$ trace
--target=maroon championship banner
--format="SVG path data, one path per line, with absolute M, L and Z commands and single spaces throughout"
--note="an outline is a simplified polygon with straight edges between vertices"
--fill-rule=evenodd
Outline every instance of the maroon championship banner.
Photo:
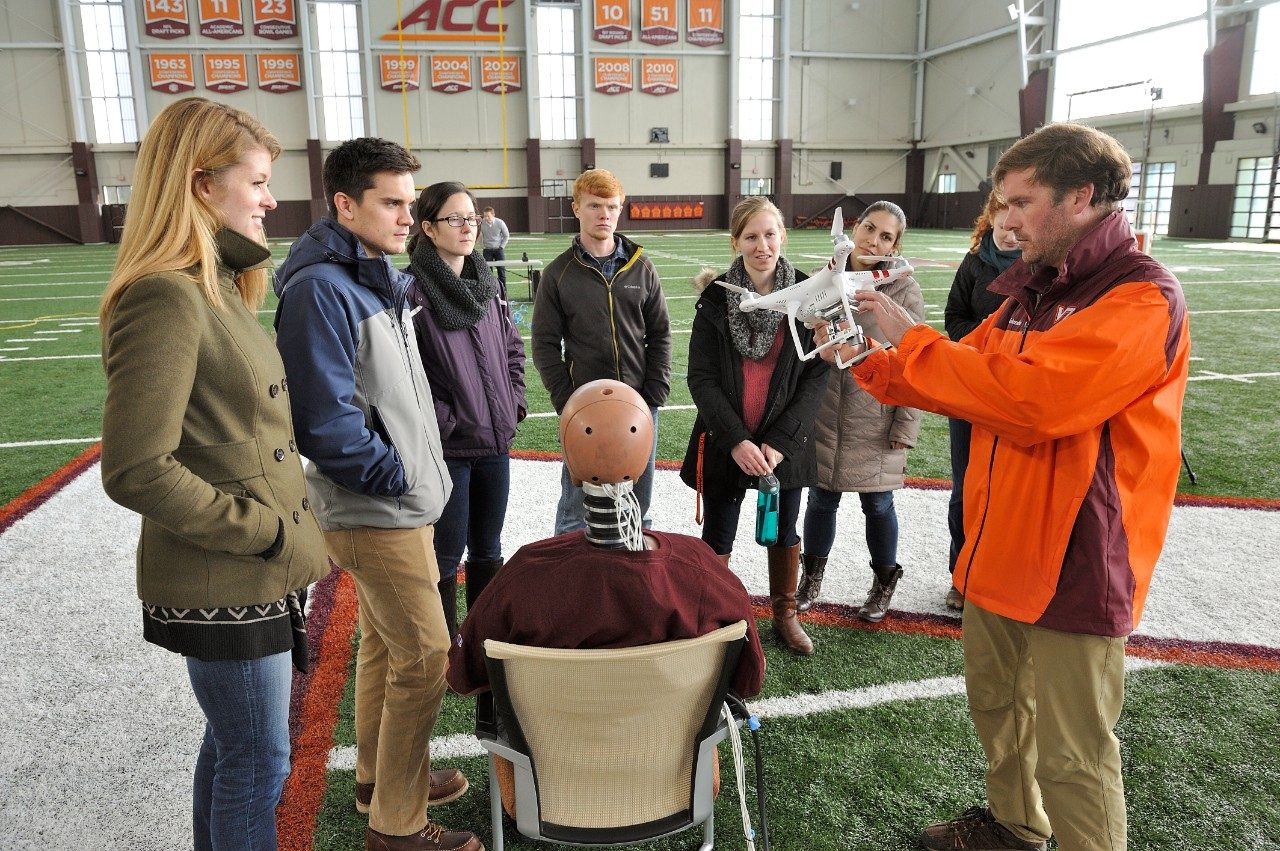
M 596 56 L 594 60 L 594 90 L 607 95 L 615 95 L 628 93 L 632 91 L 634 86 L 632 63 L 630 57 L 602 57 Z
M 144 32 L 149 36 L 161 39 L 173 39 L 188 36 L 190 32 L 186 0 L 143 0 Z
M 513 56 L 481 55 L 480 60 L 480 87 L 483 91 L 500 94 L 513 92 L 521 89 L 520 65 L 518 57 Z
M 215 39 L 227 39 L 244 36 L 245 30 L 240 0 L 199 0 L 199 31 L 202 36 Z
M 689 0 L 686 40 L 691 44 L 701 47 L 718 45 L 724 43 L 723 0 Z
M 257 54 L 258 86 L 261 90 L 273 93 L 285 93 L 298 90 L 302 87 L 300 70 L 301 64 L 300 55 L 295 53 L 277 53 L 273 54 Z
M 678 58 L 646 58 L 641 58 L 641 91 L 648 94 L 657 95 L 668 95 L 679 91 L 679 67 L 680 63 Z
M 275 40 L 291 38 L 297 35 L 298 31 L 296 15 L 296 8 L 294 0 L 253 0 L 253 32 L 258 37 Z
M 676 42 L 679 36 L 677 28 L 677 0 L 642 0 L 641 9 L 642 18 L 641 22 L 640 41 L 654 45 L 664 45 Z
M 593 36 L 594 40 L 608 44 L 614 44 L 628 41 L 632 39 L 630 0 L 594 0 L 594 23 Z

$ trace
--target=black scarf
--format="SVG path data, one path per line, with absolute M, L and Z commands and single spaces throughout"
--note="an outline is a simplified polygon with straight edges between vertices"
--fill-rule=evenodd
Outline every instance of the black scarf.
M 424 295 L 435 314 L 440 327 L 446 330 L 458 330 L 475 326 L 488 310 L 489 302 L 498 294 L 498 281 L 480 252 L 474 252 L 464 261 L 463 274 L 468 272 L 468 262 L 475 274 L 474 278 L 459 277 L 441 258 L 431 240 L 424 237 L 418 240 L 411 254 L 410 271 L 414 274 L 419 291 Z
M 727 290 L 728 322 L 734 346 L 742 357 L 753 360 L 760 360 L 769 352 L 775 340 L 780 323 L 785 317 L 777 311 L 762 309 L 746 313 L 738 309 L 743 295 L 732 290 Z M 726 275 L 727 283 L 755 292 L 754 287 L 745 269 L 743 257 L 739 255 L 734 261 Z M 794 267 L 784 258 L 780 257 L 776 267 L 773 292 L 795 285 L 796 280 Z

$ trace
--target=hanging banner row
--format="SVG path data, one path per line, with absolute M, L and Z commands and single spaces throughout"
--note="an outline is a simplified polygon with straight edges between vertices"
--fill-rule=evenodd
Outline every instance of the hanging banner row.
M 196 0 L 190 4 L 187 0 L 143 0 L 144 32 L 149 36 L 162 39 L 175 39 L 191 35 L 188 6 L 197 6 L 199 35 L 215 39 L 229 39 L 245 35 L 245 20 L 242 8 L 242 0 Z M 295 0 L 243 0 L 252 7 L 253 35 L 268 39 L 294 38 L 298 32 Z
M 702 48 L 724 43 L 723 0 L 687 0 L 686 42 Z M 640 0 L 640 41 L 655 45 L 671 44 L 678 40 L 677 0 Z M 631 0 L 594 0 L 594 19 L 593 38 L 601 43 L 615 44 L 632 40 L 633 31 Z

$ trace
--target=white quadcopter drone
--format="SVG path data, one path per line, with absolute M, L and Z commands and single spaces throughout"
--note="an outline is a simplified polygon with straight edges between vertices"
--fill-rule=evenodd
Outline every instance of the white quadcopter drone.
M 866 339 L 854 316 L 860 310 L 853 306 L 853 293 L 877 289 L 915 272 L 903 257 L 859 256 L 863 262 L 890 262 L 891 268 L 857 272 L 845 271 L 848 259 L 855 247 L 853 241 L 843 231 L 842 209 L 836 208 L 831 233 L 835 251 L 830 265 L 809 278 L 785 289 L 760 296 L 745 288 L 719 281 L 720 285 L 741 295 L 740 308 L 744 313 L 765 308 L 788 316 L 796 351 L 802 360 L 809 360 L 828 348 L 842 343 L 855 346 L 865 345 Z M 829 340 L 805 353 L 794 323 L 797 319 L 811 330 L 824 323 L 828 326 Z M 837 351 L 836 364 L 841 369 L 858 363 L 875 352 L 888 348 L 883 344 L 879 344 L 845 362 Z M 846 326 L 839 327 L 842 319 Z

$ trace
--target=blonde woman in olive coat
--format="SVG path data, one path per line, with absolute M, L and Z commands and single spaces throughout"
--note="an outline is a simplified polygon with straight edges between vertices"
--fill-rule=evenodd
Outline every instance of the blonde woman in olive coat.
M 897 563 L 898 522 L 892 492 L 904 485 L 907 449 L 915 445 L 920 426 L 920 412 L 915 409 L 883 405 L 859 387 L 848 370 L 831 370 L 827 390 L 814 430 L 819 480 L 809 491 L 804 521 L 802 565 L 804 570 L 797 595 L 797 609 L 806 611 L 819 596 L 826 565 L 836 535 L 836 513 L 843 493 L 857 492 L 866 522 L 866 540 L 871 559 L 872 589 L 857 615 L 874 623 L 884 618 L 903 568 Z M 877 268 L 877 261 L 859 258 L 897 254 L 906 225 L 905 214 L 897 205 L 879 200 L 868 207 L 853 227 L 855 249 L 848 261 L 851 272 Z M 918 321 L 923 321 L 923 300 L 919 284 L 909 275 L 880 288 Z M 868 337 L 884 339 L 874 317 L 864 310 L 857 318 Z
M 207 722 L 193 782 L 193 848 L 255 851 L 276 849 L 275 811 L 289 767 L 288 713 L 292 660 L 305 669 L 306 647 L 302 610 L 305 589 L 327 571 L 322 535 L 312 516 L 291 423 L 287 381 L 279 354 L 254 313 L 263 301 L 269 256 L 262 221 L 276 204 L 266 184 L 281 145 L 256 119 L 238 110 L 197 97 L 176 101 L 158 115 L 141 144 L 119 256 L 100 311 L 107 390 L 103 424 L 102 473 L 105 490 L 113 500 L 143 516 L 136 572 L 145 640 L 186 657 L 189 679 Z

